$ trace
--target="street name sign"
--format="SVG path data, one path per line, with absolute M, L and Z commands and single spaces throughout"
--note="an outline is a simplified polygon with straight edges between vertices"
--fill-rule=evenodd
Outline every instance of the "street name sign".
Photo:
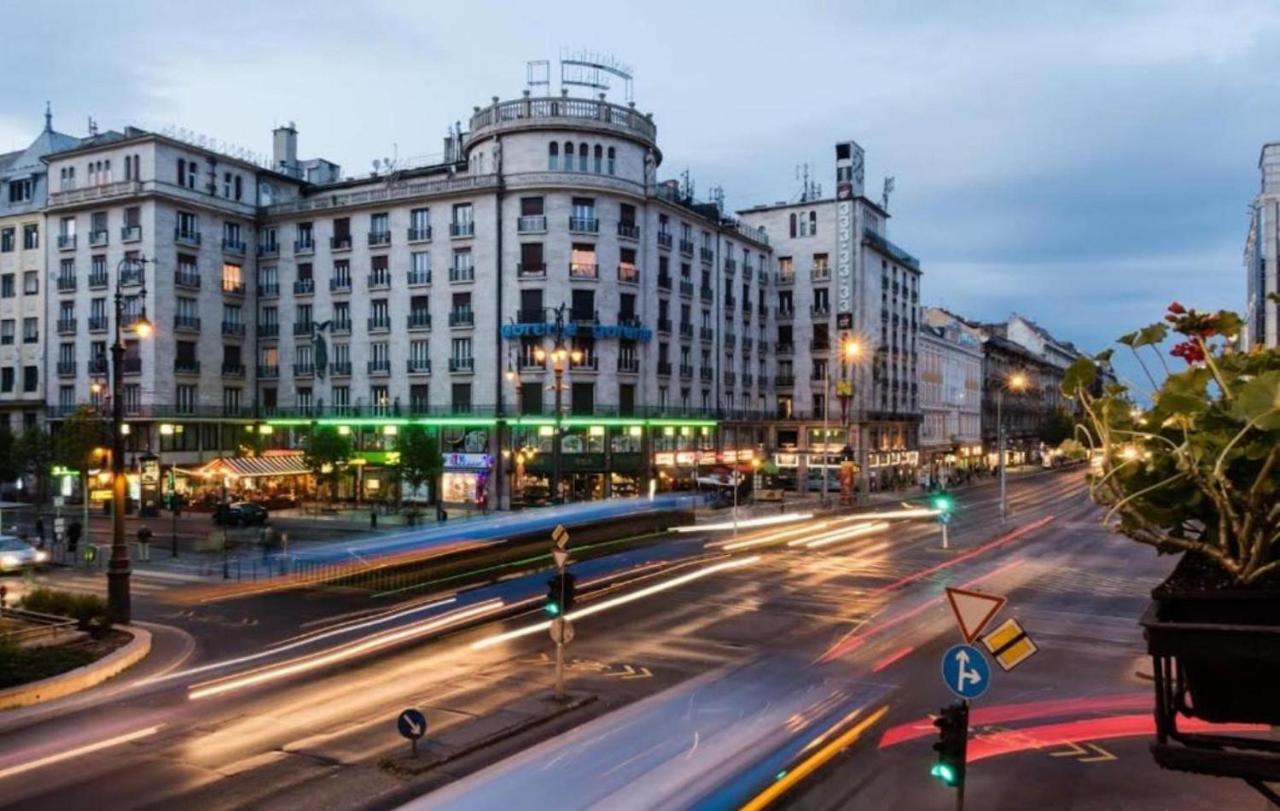
M 963 699 L 976 699 L 985 693 L 989 686 L 990 668 L 982 654 L 977 648 L 966 644 L 958 644 L 947 650 L 942 659 L 942 675 L 945 684 L 954 694 Z
M 983 638 L 982 642 L 1004 671 L 1009 671 L 1037 652 L 1038 648 L 1015 619 L 1009 619 Z
M 956 588 L 946 587 L 946 594 L 952 611 L 966 643 L 972 643 L 979 635 L 995 614 L 1002 608 L 1007 600 L 1003 597 Z

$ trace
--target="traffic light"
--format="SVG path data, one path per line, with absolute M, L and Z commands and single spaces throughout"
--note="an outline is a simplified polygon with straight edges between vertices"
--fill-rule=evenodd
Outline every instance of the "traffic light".
M 553 618 L 562 616 L 572 610 L 576 600 L 576 577 L 570 572 L 560 572 L 547 581 L 548 589 L 544 610 L 547 615 Z
M 933 744 L 933 749 L 938 753 L 936 761 L 931 770 L 931 775 L 948 786 L 963 790 L 965 776 L 965 762 L 967 750 L 968 726 L 968 702 L 961 701 L 941 709 L 939 717 L 932 722 L 939 728 L 939 740 Z
M 952 512 L 954 508 L 954 502 L 950 494 L 944 492 L 935 494 L 931 499 L 931 505 L 933 509 L 937 511 L 937 519 L 939 523 L 946 523 L 950 520 Z

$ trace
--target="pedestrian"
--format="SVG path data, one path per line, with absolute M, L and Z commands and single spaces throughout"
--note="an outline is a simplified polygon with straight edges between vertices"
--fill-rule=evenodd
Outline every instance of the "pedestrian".
M 150 551 L 152 532 L 148 527 L 144 525 L 137 530 L 137 539 L 139 550 L 139 559 L 143 562 L 149 562 L 151 558 Z
M 72 521 L 68 526 L 66 531 L 67 545 L 67 550 L 73 558 L 77 552 L 78 543 L 82 530 L 81 524 L 77 521 Z
M 37 537 L 39 547 L 43 549 L 45 528 L 42 517 L 37 516 L 35 523 L 35 533 Z

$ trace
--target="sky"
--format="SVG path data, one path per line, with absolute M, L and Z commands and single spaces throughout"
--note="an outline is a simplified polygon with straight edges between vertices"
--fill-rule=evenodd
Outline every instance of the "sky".
M 113 4 L 0 0 L 10 35 L 0 51 L 0 151 L 22 148 L 38 133 L 46 99 L 62 132 L 83 135 L 89 115 L 103 128 L 181 126 L 268 155 L 274 125 L 296 121 L 302 157 L 328 157 L 353 175 L 368 172 L 372 159 L 439 154 L 445 128 L 496 96 L 515 97 L 524 89 L 526 62 L 584 48 L 609 54 L 633 68 L 636 105 L 655 116 L 666 178 L 688 169 L 700 197 L 718 185 L 733 209 L 798 197 L 797 166 L 808 163 L 827 194 L 834 190 L 834 142 L 855 139 L 866 149 L 868 194 L 878 199 L 884 175 L 895 176 L 889 238 L 921 259 L 923 300 L 981 321 L 1021 313 L 1084 349 L 1099 350 L 1126 331 L 1159 319 L 1170 300 L 1205 309 L 1243 307 L 1242 255 L 1261 144 L 1280 137 L 1275 90 L 1280 82 L 1280 4 L 1260 2 L 792 2 L 498 3 L 220 1 L 209 8 L 146 0 Z

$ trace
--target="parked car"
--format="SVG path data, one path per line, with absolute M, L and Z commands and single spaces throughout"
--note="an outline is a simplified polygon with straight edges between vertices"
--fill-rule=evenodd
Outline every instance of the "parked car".
M 0 572 L 10 572 L 43 567 L 48 562 L 49 556 L 46 551 L 38 549 L 15 536 L 0 535 Z
M 264 524 L 267 520 L 269 514 L 267 509 L 259 504 L 252 502 L 243 501 L 217 505 L 213 513 L 213 520 L 216 524 L 231 526 L 251 526 Z

